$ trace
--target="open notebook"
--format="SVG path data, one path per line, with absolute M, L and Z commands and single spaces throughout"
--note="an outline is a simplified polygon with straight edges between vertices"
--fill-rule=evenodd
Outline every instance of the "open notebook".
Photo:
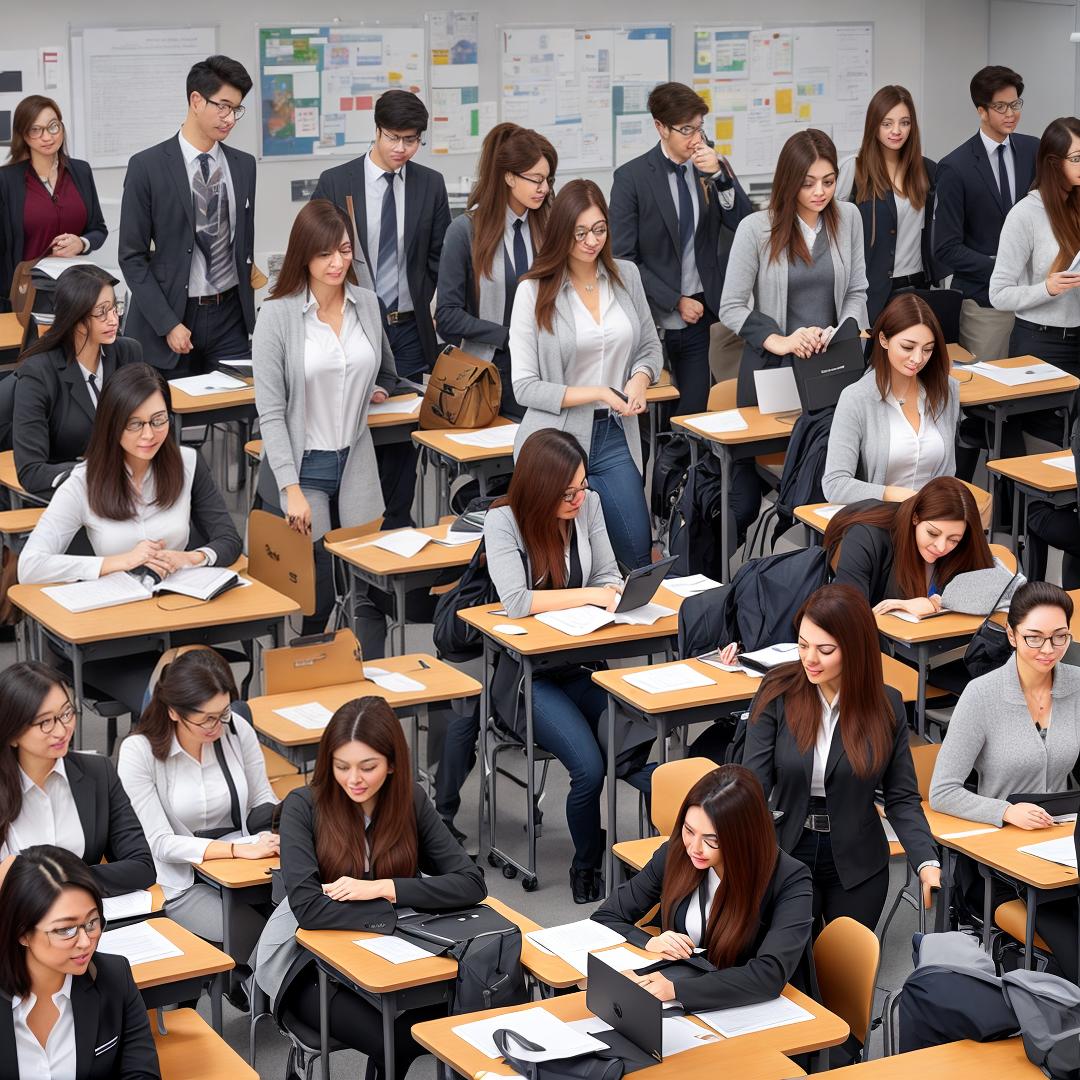
M 176 593 L 200 600 L 207 601 L 240 584 L 240 577 L 231 569 L 212 567 L 188 567 L 174 572 L 158 582 L 149 572 L 119 572 L 103 576 L 95 580 L 48 587 L 41 591 L 69 611 L 78 613 L 125 604 L 147 599 L 158 593 Z

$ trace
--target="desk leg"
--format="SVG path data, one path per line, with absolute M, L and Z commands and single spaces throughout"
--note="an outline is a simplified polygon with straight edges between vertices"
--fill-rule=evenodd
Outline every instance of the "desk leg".
M 992 876 L 990 868 L 980 862 L 978 866 L 980 875 L 983 880 L 984 893 L 983 910 L 983 925 L 982 946 L 985 951 L 989 952 L 993 913 L 992 906 Z
M 483 643 L 481 689 L 479 708 L 479 758 L 481 770 L 481 779 L 477 833 L 478 839 L 478 853 L 483 855 L 484 817 L 486 811 L 488 819 L 488 851 L 494 846 L 494 816 L 491 804 L 491 792 L 495 779 L 489 768 L 486 725 L 490 710 L 489 697 L 489 688 L 492 677 L 491 647 L 487 635 L 482 635 Z
M 394 1035 L 396 1012 L 396 993 L 385 993 L 380 996 L 382 1019 L 384 1065 L 383 1080 L 396 1080 L 396 1051 Z
M 526 719 L 527 799 L 528 873 L 523 880 L 523 886 L 528 892 L 536 887 L 536 849 L 537 843 L 535 809 L 534 726 L 532 689 L 533 683 L 533 668 L 531 659 L 523 656 L 524 686 L 523 685 Z
M 212 1027 L 219 1037 L 222 1033 L 222 998 L 225 981 L 228 977 L 228 971 L 217 975 L 211 980 L 209 992 L 210 1000 Z
M 605 896 L 609 896 L 613 890 L 614 858 L 612 852 L 613 845 L 617 840 L 617 805 L 616 782 L 615 723 L 616 698 L 609 693 L 607 715 L 607 760 L 606 764 L 607 802 L 607 848 L 604 854 L 604 862 Z
M 919 736 L 925 736 L 926 726 L 926 691 L 929 667 L 929 647 L 925 644 L 919 644 L 917 651 L 917 668 L 918 674 L 916 708 L 916 725 Z
M 733 553 L 732 539 L 729 521 L 729 507 L 732 478 L 732 458 L 729 449 L 721 444 L 717 444 L 716 453 L 720 460 L 722 481 L 721 498 L 721 537 L 722 565 L 725 582 L 730 582 L 730 559 Z
M 75 750 L 83 750 L 83 715 L 84 699 L 83 666 L 82 652 L 79 646 L 75 645 L 72 650 L 73 688 L 75 696 L 74 702 L 76 721 L 74 736 Z
M 398 650 L 397 655 L 404 655 L 406 651 L 405 643 L 406 625 L 406 592 L 404 575 L 396 574 L 393 578 L 393 585 L 395 609 L 395 625 L 398 636 Z M 393 637 L 391 632 L 391 650 L 393 647 Z
M 329 1006 L 328 999 L 329 995 L 328 976 L 321 964 L 317 965 L 319 998 L 319 1024 L 321 1075 L 323 1080 L 330 1080 L 329 1065 Z
M 1020 529 L 1021 511 L 1020 513 L 1021 492 L 1018 484 L 1013 484 L 1013 491 L 1011 525 L 1011 547 L 1014 552 L 1018 552 L 1018 541 Z M 1022 560 L 1018 559 L 1018 565 L 1026 572 L 1029 565 L 1029 546 L 1026 541 L 1026 499 L 1025 501 L 1025 546 Z M 991 537 L 992 535 L 992 522 L 991 524 Z
M 1026 905 L 1025 942 L 1025 951 L 1024 968 L 1031 971 L 1034 967 L 1034 941 L 1035 925 L 1038 897 L 1038 891 L 1030 885 L 1026 887 L 1027 898 Z

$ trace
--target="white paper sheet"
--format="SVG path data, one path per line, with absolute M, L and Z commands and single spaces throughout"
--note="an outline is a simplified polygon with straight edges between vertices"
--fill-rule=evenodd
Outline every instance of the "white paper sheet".
M 149 890 L 137 890 L 129 893 L 103 898 L 103 915 L 108 922 L 151 914 L 153 905 L 153 896 Z
M 405 529 L 390 533 L 371 541 L 367 541 L 355 546 L 375 546 L 394 554 L 407 558 L 412 558 L 431 542 L 431 537 L 414 529 Z
M 721 587 L 722 583 L 714 580 L 703 574 L 696 574 L 683 577 L 666 578 L 663 583 L 665 588 L 679 596 L 688 597 L 716 588 Z
M 394 964 L 407 963 L 416 960 L 429 958 L 433 955 L 411 942 L 404 939 L 390 935 L 386 935 L 370 939 L 354 940 L 354 944 L 367 951 L 373 953 Z
M 144 922 L 140 922 L 108 931 L 102 934 L 98 946 L 99 951 L 125 956 L 132 966 L 184 955 L 182 950 L 176 946 L 155 928 Z
M 675 610 L 658 603 L 651 602 L 626 611 L 613 613 L 613 623 L 621 625 L 652 625 L 659 620 L 675 614 Z
M 394 692 L 406 692 L 421 691 L 425 688 L 424 684 L 406 675 L 377 667 L 364 665 L 364 677 L 382 688 Z
M 87 256 L 74 256 L 72 257 L 47 257 L 39 259 L 34 265 L 33 269 L 38 271 L 55 280 L 67 269 L 74 265 L 86 265 L 101 268 L 98 258 Z
M 1071 834 L 1057 839 L 1021 846 L 1018 850 L 1045 860 L 1070 867 L 1076 869 L 1077 863 L 1075 841 Z
M 248 388 L 248 384 L 239 379 L 220 371 L 212 371 L 201 375 L 191 376 L 169 380 L 170 387 L 174 390 L 179 390 L 193 397 L 205 396 Z
M 535 619 L 570 636 L 585 636 L 613 622 L 614 616 L 603 609 L 592 605 L 581 606 L 536 614 Z
M 438 537 L 434 538 L 434 542 L 441 545 L 451 547 L 463 546 L 475 543 L 482 538 L 482 534 L 473 532 L 456 532 L 449 529 L 444 537 Z
M 542 1061 L 571 1057 L 606 1049 L 605 1044 L 589 1035 L 578 1032 L 542 1007 L 537 1007 L 509 1014 L 501 1013 L 493 1017 L 456 1026 L 452 1030 L 458 1036 L 492 1059 L 498 1059 L 502 1057 L 491 1036 L 500 1028 L 511 1030 L 546 1050 L 539 1052 L 530 1052 L 517 1046 L 514 1051 L 515 1056 L 523 1060 Z
M 724 1036 L 730 1038 L 772 1028 L 814 1020 L 813 1014 L 789 999 L 782 996 L 772 1000 L 753 1005 L 697 1013 L 698 1018 Z
M 652 964 L 656 962 L 655 956 L 651 957 L 642 956 L 623 946 L 616 947 L 593 953 L 600 960 L 619 971 L 635 970 Z
M 624 680 L 630 684 L 649 693 L 656 694 L 707 686 L 716 685 L 714 680 L 686 664 L 657 665 L 645 671 L 623 676 Z
M 990 827 L 979 828 L 949 833 L 945 834 L 941 834 L 941 840 L 957 839 L 992 833 L 998 831 L 997 827 L 989 826 Z
M 464 445 L 495 449 L 509 449 L 513 447 L 518 427 L 516 423 L 469 432 L 448 434 L 447 438 L 451 441 Z
M 829 521 L 841 510 L 844 508 L 844 504 L 830 504 L 819 508 L 814 512 L 816 516 L 824 520 Z
M 1075 458 L 1070 455 L 1062 457 L 1054 457 L 1043 459 L 1042 463 L 1057 468 L 1074 475 L 1076 474 L 1076 465 Z
M 744 430 L 748 429 L 748 424 L 738 409 L 731 409 L 699 417 L 693 420 L 687 421 L 690 426 L 705 433 L 714 434 Z
M 333 714 L 329 709 L 317 702 L 309 702 L 293 706 L 274 709 L 274 713 L 306 729 L 315 730 L 322 730 L 327 726 Z
M 741 654 L 746 658 L 769 667 L 798 659 L 798 645 L 794 643 L 778 643 L 758 650 Z
M 718 1042 L 720 1036 L 682 1016 L 674 1016 L 662 1018 L 662 1054 L 665 1059 L 677 1053 Z M 607 1023 L 598 1017 L 591 1015 L 580 1020 L 572 1021 L 568 1025 L 581 1034 L 593 1035 L 612 1030 Z
M 369 416 L 389 414 L 412 414 L 418 412 L 421 407 L 423 399 L 417 395 L 403 398 L 399 397 L 391 398 L 381 403 L 369 405 L 368 412 Z
M 1014 387 L 1038 382 L 1055 380 L 1067 376 L 1066 372 L 1049 364 L 1038 362 L 1022 367 L 1000 367 L 988 362 L 978 362 L 968 365 L 970 369 L 981 375 L 1004 385 Z
M 67 610 L 78 613 L 131 603 L 150 598 L 152 594 L 137 578 L 125 572 L 116 572 L 93 580 L 46 587 L 42 592 Z

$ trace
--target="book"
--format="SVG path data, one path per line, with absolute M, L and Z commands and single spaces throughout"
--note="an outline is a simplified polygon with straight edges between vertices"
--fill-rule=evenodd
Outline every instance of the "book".
M 146 600 L 159 593 L 172 592 L 203 601 L 207 601 L 240 584 L 239 576 L 233 571 L 226 568 L 206 567 L 188 567 L 174 572 L 159 580 L 153 573 L 145 569 L 129 572 L 117 572 L 91 580 L 44 588 L 42 592 L 70 612 L 79 613 Z

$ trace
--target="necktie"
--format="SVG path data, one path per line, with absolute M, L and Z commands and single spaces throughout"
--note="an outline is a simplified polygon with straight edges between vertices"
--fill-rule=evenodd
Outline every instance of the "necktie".
M 383 177 L 387 185 L 383 200 L 381 217 L 379 251 L 376 272 L 376 290 L 387 311 L 396 311 L 398 302 L 398 263 L 397 240 L 397 219 L 395 195 L 393 184 L 396 175 L 392 172 L 384 172 Z
M 198 155 L 198 159 L 201 175 L 204 182 L 208 181 L 210 172 L 209 168 L 210 154 L 205 152 Z
M 236 283 L 231 231 L 231 216 L 227 189 L 221 167 L 217 165 L 211 173 L 211 157 L 209 153 L 200 153 L 198 157 L 199 170 L 192 181 L 196 226 L 196 242 L 206 262 L 206 279 L 211 288 L 221 292 Z
M 529 260 L 522 227 L 524 222 L 520 219 L 514 221 L 513 228 L 514 233 L 513 246 L 513 258 L 515 277 L 519 280 L 529 269 Z
M 680 245 L 680 251 L 684 252 L 693 245 L 694 233 L 694 212 L 693 199 L 688 184 L 686 164 L 677 165 L 673 162 L 668 163 L 676 174 L 676 185 L 678 192 L 678 210 Z
M 996 153 L 998 159 L 997 163 L 999 186 L 1003 209 L 1007 212 L 1013 204 L 1006 167 L 1005 156 L 1007 144 L 1003 142 L 998 147 Z
M 92 373 L 88 377 L 87 384 L 92 405 L 96 408 L 98 404 L 99 396 L 96 380 L 96 375 Z

